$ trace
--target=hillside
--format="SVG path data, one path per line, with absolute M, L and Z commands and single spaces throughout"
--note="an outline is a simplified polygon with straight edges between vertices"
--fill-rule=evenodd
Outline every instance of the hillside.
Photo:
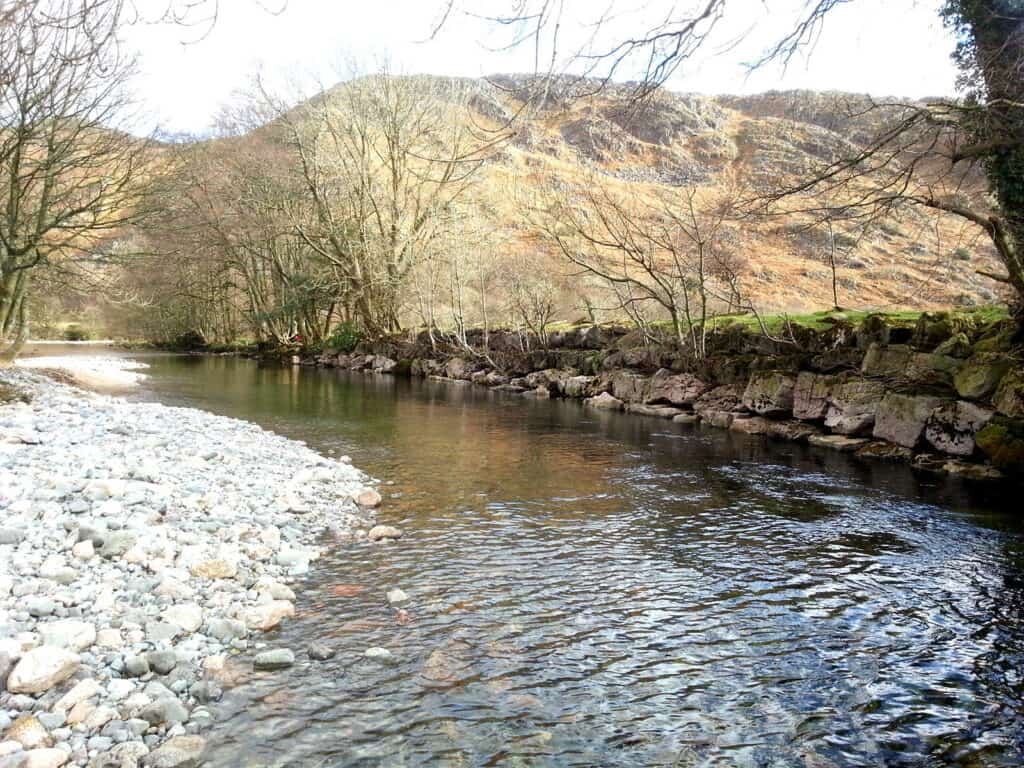
M 840 93 L 776 92 L 740 97 L 666 93 L 639 108 L 625 109 L 623 94 L 607 89 L 595 97 L 575 98 L 549 94 L 537 99 L 528 78 L 503 75 L 473 82 L 472 121 L 488 129 L 510 128 L 515 134 L 487 163 L 474 195 L 496 229 L 504 231 L 508 251 L 542 252 L 546 249 L 522 215 L 522 203 L 552 189 L 571 191 L 597 179 L 640 203 L 671 187 L 694 186 L 711 191 L 730 183 L 758 193 L 797 179 L 869 138 L 883 117 L 883 110 L 865 111 L 865 98 Z M 977 268 L 996 269 L 995 257 L 985 238 L 956 218 L 911 211 L 856 238 L 838 234 L 840 299 L 844 306 L 859 308 L 926 308 L 990 303 L 999 299 L 996 283 L 975 274 Z M 768 312 L 804 312 L 832 305 L 825 231 L 806 229 L 804 221 L 776 218 L 746 222 L 738 230 L 749 271 L 744 288 L 758 306 Z M 564 269 L 552 252 L 552 269 Z

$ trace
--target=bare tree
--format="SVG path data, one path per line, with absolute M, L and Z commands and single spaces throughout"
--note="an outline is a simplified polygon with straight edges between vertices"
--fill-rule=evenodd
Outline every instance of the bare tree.
M 393 77 L 386 74 L 354 79 L 293 109 L 261 90 L 268 103 L 275 105 L 278 118 L 297 157 L 312 217 L 309 223 L 298 223 L 298 231 L 306 243 L 339 271 L 351 288 L 356 316 L 370 334 L 399 331 L 403 290 L 412 271 L 436 247 L 451 208 L 463 197 L 493 146 L 504 138 L 477 136 L 464 114 L 468 91 L 458 83 L 426 77 Z
M 104 1 L 89 3 L 62 0 L 53 2 L 4 3 L 0 15 L 0 225 L 0 359 L 15 356 L 28 334 L 28 295 L 33 269 L 54 260 L 100 254 L 123 227 L 134 208 L 136 191 L 133 184 L 142 166 L 146 144 L 129 136 L 119 125 L 127 104 L 123 88 L 132 64 L 121 55 L 116 37 L 121 21 L 121 3 Z
M 746 308 L 738 297 L 742 262 L 735 250 L 730 225 L 738 214 L 738 195 L 733 191 L 710 196 L 690 187 L 663 193 L 654 206 L 634 203 L 594 179 L 572 199 L 553 200 L 533 212 L 541 233 L 574 265 L 604 281 L 613 290 L 622 308 L 643 327 L 649 325 L 644 309 L 657 305 L 668 317 L 674 340 L 702 358 L 706 351 L 706 335 L 714 316 Z

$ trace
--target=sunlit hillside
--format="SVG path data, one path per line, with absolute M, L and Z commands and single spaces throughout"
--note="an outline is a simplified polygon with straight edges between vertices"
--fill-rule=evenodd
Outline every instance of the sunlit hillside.
M 520 253 L 541 253 L 552 271 L 571 272 L 531 226 L 526 208 L 558 191 L 571 200 L 573 191 L 598 182 L 636 201 L 638 208 L 666 189 L 694 186 L 713 191 L 729 184 L 749 196 L 763 195 L 788 182 L 794 183 L 870 138 L 885 110 L 866 111 L 863 97 L 799 91 L 739 97 L 665 93 L 637 107 L 627 104 L 625 88 L 604 90 L 592 97 L 538 97 L 527 78 L 500 76 L 472 82 L 471 112 L 466 117 L 486 136 L 509 135 L 490 156 L 471 194 L 495 229 L 505 235 L 495 257 Z M 954 217 L 911 211 L 862 232 L 835 234 L 841 304 L 855 308 L 926 307 L 988 303 L 997 299 L 997 284 L 976 274 L 974 269 L 997 269 L 993 251 L 977 230 Z M 744 288 L 756 305 L 766 311 L 807 311 L 832 305 L 827 236 L 822 228 L 807 227 L 808 219 L 777 217 L 745 220 L 738 227 L 749 269 Z

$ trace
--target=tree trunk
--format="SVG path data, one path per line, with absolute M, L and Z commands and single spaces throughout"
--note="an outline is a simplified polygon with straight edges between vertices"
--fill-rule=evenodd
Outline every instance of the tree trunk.
M 0 364 L 11 362 L 18 354 L 27 339 L 28 325 L 26 294 L 28 280 L 27 269 L 14 272 L 0 273 Z
M 1024 36 L 1020 33 L 1024 20 L 1024 10 L 1019 3 L 1002 0 L 962 0 L 959 4 L 960 13 L 969 26 L 974 39 L 976 63 L 984 81 L 987 100 L 988 124 L 1006 135 L 1017 138 L 1006 147 L 996 149 L 987 157 L 986 170 L 1002 216 L 993 219 L 994 236 L 1010 282 L 1016 292 L 1016 314 L 1024 321 L 1024 197 L 1024 148 L 1019 143 L 1024 131 L 1024 81 L 1019 71 L 1024 59 Z

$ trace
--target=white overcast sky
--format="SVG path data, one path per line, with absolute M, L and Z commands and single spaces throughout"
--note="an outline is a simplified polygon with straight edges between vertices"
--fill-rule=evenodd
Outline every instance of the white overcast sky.
M 343 78 L 346 61 L 372 62 L 386 57 L 392 70 L 401 72 L 477 76 L 501 72 L 527 72 L 533 69 L 533 48 L 525 45 L 510 51 L 495 50 L 507 39 L 500 30 L 464 15 L 454 13 L 436 39 L 427 40 L 444 0 L 220 0 L 220 16 L 212 30 L 202 26 L 192 30 L 156 24 L 135 25 L 126 32 L 126 44 L 138 51 L 140 72 L 136 87 L 148 113 L 167 131 L 205 132 L 218 109 L 257 70 L 331 84 Z M 786 68 L 768 67 L 748 76 L 743 66 L 781 31 L 804 0 L 731 0 L 729 14 L 717 30 L 720 45 L 743 34 L 743 43 L 712 56 L 712 48 L 676 75 L 669 85 L 674 90 L 708 93 L 749 93 L 781 88 L 831 89 L 910 97 L 949 95 L 954 91 L 955 70 L 949 58 L 954 42 L 937 17 L 941 0 L 856 0 L 833 11 L 812 52 Z M 609 0 L 570 0 L 563 28 L 581 30 L 591 14 Z M 618 8 L 635 8 L 670 7 L 670 0 L 616 0 Z M 471 7 L 492 11 L 511 8 L 513 0 L 471 0 Z M 624 18 L 608 31 L 637 32 L 636 15 Z M 142 10 L 166 7 L 167 0 L 138 0 Z M 688 0 L 680 0 L 674 4 L 685 9 Z

